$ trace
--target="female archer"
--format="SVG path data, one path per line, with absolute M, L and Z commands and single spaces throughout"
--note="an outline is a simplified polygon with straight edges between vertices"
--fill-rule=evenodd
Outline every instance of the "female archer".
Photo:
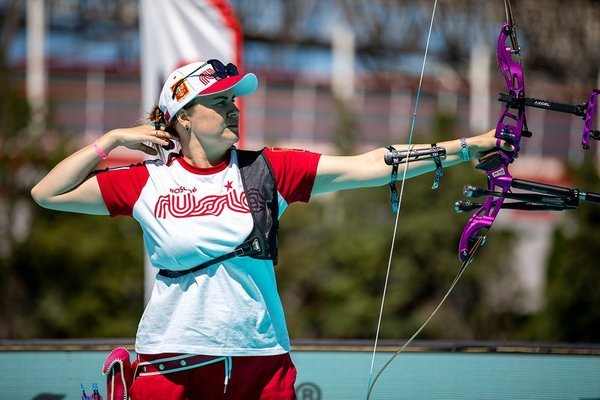
M 152 295 L 140 321 L 136 337 L 137 369 L 128 394 L 132 399 L 295 399 L 294 386 L 296 371 L 289 354 L 290 344 L 282 304 L 277 291 L 274 269 L 277 259 L 278 220 L 291 202 L 308 202 L 312 195 L 350 189 L 388 185 L 393 168 L 384 161 L 407 151 L 410 146 L 398 144 L 352 156 L 332 156 L 309 151 L 264 148 L 258 151 L 242 151 L 233 147 L 239 140 L 239 111 L 235 104 L 236 97 L 249 95 L 256 90 L 259 81 L 253 73 L 240 73 L 234 65 L 210 60 L 185 65 L 170 74 L 162 89 L 157 106 L 150 114 L 151 124 L 112 130 L 60 162 L 31 191 L 37 204 L 50 209 L 89 214 L 134 217 L 142 227 L 146 251 L 157 273 Z M 444 155 L 409 163 L 406 176 L 410 178 L 480 156 L 496 147 L 496 139 L 492 131 L 478 136 L 439 143 Z M 174 140 L 179 142 L 180 151 L 164 161 L 154 160 L 123 168 L 94 171 L 98 162 L 120 145 L 155 156 L 158 148 L 170 146 Z M 428 150 L 431 145 L 412 145 L 410 150 Z

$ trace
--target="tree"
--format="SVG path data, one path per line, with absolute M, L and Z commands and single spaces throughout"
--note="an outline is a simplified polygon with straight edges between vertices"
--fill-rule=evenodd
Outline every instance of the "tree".
M 545 307 L 533 320 L 526 331 L 530 339 L 537 340 L 596 343 L 600 341 L 600 292 L 598 288 L 600 281 L 600 270 L 598 262 L 594 256 L 596 249 L 600 248 L 600 237 L 597 223 L 600 219 L 600 207 L 596 204 L 582 203 L 578 209 L 564 216 L 562 223 L 555 229 L 547 272 L 547 285 L 545 293 Z M 600 188 L 600 181 L 596 168 L 589 158 L 580 168 L 573 172 L 575 185 L 582 188 Z
M 322 338 L 355 339 L 374 338 L 394 220 L 386 187 L 354 190 L 313 198 L 311 206 L 292 206 L 284 215 L 281 225 L 280 266 L 276 270 L 292 338 Z M 461 189 L 465 182 L 478 182 L 485 178 L 468 164 L 446 170 L 438 190 L 431 191 L 432 174 L 408 180 L 403 200 L 381 333 L 382 339 L 406 339 L 420 326 L 444 295 L 459 268 L 457 244 L 467 216 L 454 214 L 453 202 L 462 197 Z M 485 300 L 487 283 L 491 274 L 501 274 L 509 254 L 501 251 L 511 238 L 498 229 L 493 231 L 494 240 L 480 249 L 473 267 L 468 269 L 441 311 L 420 338 L 451 339 L 518 339 L 512 317 L 489 308 Z M 423 142 L 441 140 L 439 133 L 451 131 L 452 119 L 440 118 L 435 134 L 427 138 L 417 134 Z M 348 122 L 352 118 L 341 116 L 339 126 L 350 130 Z M 349 145 L 347 138 L 339 142 Z M 508 329 L 497 329 L 505 324 Z
M 98 221 L 98 217 L 59 213 L 42 209 L 35 205 L 30 195 L 30 189 L 49 169 L 78 146 L 53 127 L 52 121 L 46 121 L 48 129 L 39 140 L 30 137 L 28 127 L 30 114 L 28 105 L 18 89 L 11 71 L 0 54 L 0 70 L 3 80 L 0 90 L 0 112 L 3 116 L 3 122 L 0 126 L 0 275 L 0 339 L 78 337 L 129 337 L 134 335 L 143 303 L 143 256 L 140 231 L 135 222 L 127 219 L 118 219 Z

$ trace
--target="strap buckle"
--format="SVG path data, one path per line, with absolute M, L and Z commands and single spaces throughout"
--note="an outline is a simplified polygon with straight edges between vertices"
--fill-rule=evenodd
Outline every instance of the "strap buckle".
M 260 240 L 256 237 L 254 237 L 249 240 L 243 243 L 238 247 L 234 251 L 235 257 L 239 257 L 247 255 L 256 254 L 261 252 Z

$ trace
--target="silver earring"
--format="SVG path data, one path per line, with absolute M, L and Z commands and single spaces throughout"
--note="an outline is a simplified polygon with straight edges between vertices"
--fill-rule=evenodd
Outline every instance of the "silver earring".
M 188 126 L 185 127 L 186 132 L 189 132 L 190 131 L 190 127 Z

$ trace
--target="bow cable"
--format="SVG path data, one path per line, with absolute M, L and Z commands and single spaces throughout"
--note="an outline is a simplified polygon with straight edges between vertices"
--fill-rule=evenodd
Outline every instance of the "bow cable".
M 375 379 L 372 381 L 375 357 L 376 355 L 382 319 L 385 300 L 390 273 L 394 247 L 397 231 L 398 223 L 408 168 L 410 162 L 408 159 L 405 164 L 403 174 L 399 198 L 398 208 L 396 214 L 386 273 L 378 321 L 370 368 L 369 374 L 369 378 L 367 387 L 368 391 L 366 398 L 369 399 L 372 390 L 378 378 L 389 363 L 384 366 L 378 373 Z M 435 0 L 431 16 L 431 18 L 419 81 L 411 123 L 408 144 L 408 152 L 412 149 L 414 129 L 419 102 L 422 84 L 428 51 L 437 4 L 437 0 Z M 417 331 L 417 335 L 427 322 Z

